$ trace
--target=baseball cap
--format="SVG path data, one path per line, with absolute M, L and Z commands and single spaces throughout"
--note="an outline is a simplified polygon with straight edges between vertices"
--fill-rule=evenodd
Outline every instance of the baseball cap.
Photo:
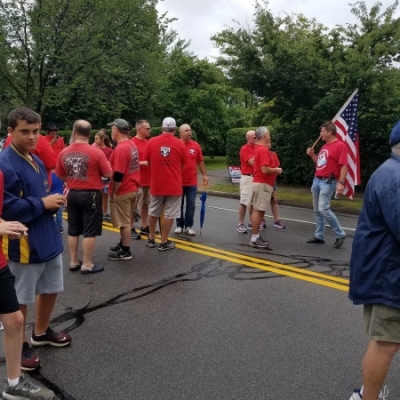
M 126 120 L 122 119 L 116 119 L 112 122 L 107 124 L 109 126 L 116 126 L 119 130 L 124 131 L 126 131 L 130 129 L 130 125 L 129 124 Z
M 394 126 L 391 132 L 390 137 L 390 146 L 393 146 L 399 143 L 400 143 L 400 119 Z
M 171 117 L 168 117 L 163 120 L 162 125 L 163 128 L 176 128 L 176 123 L 175 119 Z
M 58 131 L 59 129 L 53 122 L 49 122 L 47 125 L 46 130 L 51 131 Z

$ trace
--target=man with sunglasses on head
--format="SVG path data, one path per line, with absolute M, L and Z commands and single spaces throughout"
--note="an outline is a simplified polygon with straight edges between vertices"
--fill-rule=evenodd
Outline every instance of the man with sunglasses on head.
M 251 201 L 252 195 L 253 168 L 254 160 L 254 152 L 256 141 L 255 131 L 251 130 L 246 133 L 246 144 L 241 147 L 239 155 L 240 155 L 241 171 L 242 175 L 240 181 L 240 194 L 239 217 L 239 223 L 236 229 L 239 233 L 245 234 L 247 233 L 247 229 L 244 223 L 245 216 L 247 207 L 249 207 L 249 220 L 251 221 L 251 216 L 253 211 L 253 206 Z M 251 230 L 251 223 L 249 221 L 249 227 Z

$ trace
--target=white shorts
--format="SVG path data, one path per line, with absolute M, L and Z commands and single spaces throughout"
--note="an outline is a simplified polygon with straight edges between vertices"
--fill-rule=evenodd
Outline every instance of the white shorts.
M 163 205 L 164 207 L 164 217 L 168 219 L 174 219 L 180 217 L 180 212 L 181 200 L 182 196 L 156 196 L 150 195 L 149 215 L 155 217 L 160 217 L 162 213 Z
M 252 193 L 253 195 L 252 184 L 253 178 L 252 176 L 242 175 L 240 181 L 240 204 L 244 205 L 247 207 L 251 205 L 252 203 Z

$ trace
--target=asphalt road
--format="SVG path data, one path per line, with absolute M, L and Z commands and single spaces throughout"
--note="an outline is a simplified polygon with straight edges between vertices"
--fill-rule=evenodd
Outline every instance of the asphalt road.
M 362 308 L 353 306 L 347 297 L 348 264 L 357 217 L 340 215 L 340 220 L 349 236 L 342 248 L 333 249 L 334 236 L 328 228 L 325 245 L 311 245 L 304 242 L 314 235 L 313 215 L 310 210 L 281 207 L 281 216 L 288 227 L 284 230 L 272 228 L 272 218 L 267 218 L 268 228 L 264 235 L 269 239 L 272 251 L 259 250 L 248 247 L 250 236 L 237 233 L 237 200 L 209 197 L 205 223 L 202 234 L 192 238 L 182 235 L 170 235 L 177 242 L 177 249 L 165 252 L 147 248 L 145 240 L 132 241 L 133 261 L 107 262 L 108 247 L 117 243 L 118 235 L 108 225 L 97 242 L 95 261 L 106 266 L 105 272 L 89 276 L 69 272 L 67 251 L 64 256 L 65 270 L 65 290 L 59 297 L 53 320 L 54 328 L 68 330 L 74 339 L 70 347 L 61 349 L 49 348 L 38 349 L 43 365 L 39 373 L 32 375 L 55 390 L 62 400 L 179 400 L 240 400 L 244 399 L 319 400 L 349 399 L 353 388 L 359 386 L 361 379 L 361 361 L 367 341 L 363 331 Z M 397 357 L 387 380 L 393 398 L 400 398 L 399 361 Z M 5 366 L 0 361 L 0 374 L 5 375 Z M 199 233 L 197 209 L 195 229 Z

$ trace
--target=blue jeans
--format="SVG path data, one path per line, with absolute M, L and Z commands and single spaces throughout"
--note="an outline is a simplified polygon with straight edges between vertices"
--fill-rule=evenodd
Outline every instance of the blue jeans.
M 63 207 L 60 207 L 56 212 L 55 217 L 55 221 L 58 228 L 62 228 L 63 227 L 62 218 Z
M 194 223 L 195 204 L 197 191 L 197 186 L 183 186 L 183 191 L 181 203 L 180 218 L 177 218 L 177 226 L 184 228 L 192 228 Z M 184 207 L 185 197 L 186 199 L 186 209 L 184 214 Z
M 346 235 L 340 224 L 337 218 L 330 208 L 330 203 L 336 189 L 336 181 L 332 180 L 332 182 L 328 184 L 327 180 L 314 178 L 311 190 L 313 198 L 313 206 L 316 225 L 315 237 L 324 241 L 324 230 L 325 232 L 324 216 L 338 239 Z

